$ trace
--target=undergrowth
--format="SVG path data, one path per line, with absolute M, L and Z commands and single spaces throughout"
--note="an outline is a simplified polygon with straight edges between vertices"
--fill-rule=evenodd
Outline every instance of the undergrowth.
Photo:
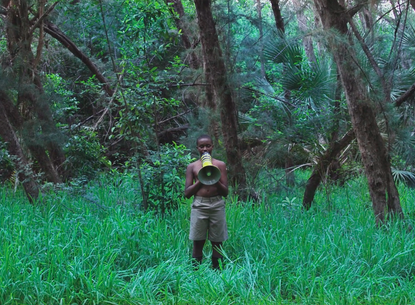
M 405 220 L 390 221 L 382 228 L 376 228 L 366 184 L 362 178 L 349 181 L 343 188 L 333 187 L 319 190 L 311 211 L 301 210 L 302 186 L 287 192 L 263 195 L 260 202 L 241 202 L 234 196 L 227 197 L 227 216 L 229 239 L 224 245 L 225 262 L 221 272 L 210 268 L 210 246 L 206 246 L 204 263 L 198 270 L 194 270 L 190 261 L 191 243 L 188 239 L 190 200 L 185 200 L 178 210 L 162 215 L 141 212 L 138 182 L 130 175 L 113 178 L 104 177 L 77 191 L 70 189 L 49 192 L 41 198 L 42 203 L 30 206 L 22 193 L 6 187 L 0 189 L 1 202 L 0 209 L 0 304 L 411 304 L 415 303 L 414 260 L 415 241 L 413 227 L 415 190 L 399 186 Z

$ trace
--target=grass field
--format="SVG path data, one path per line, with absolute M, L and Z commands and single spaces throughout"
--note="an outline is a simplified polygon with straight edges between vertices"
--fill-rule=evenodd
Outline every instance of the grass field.
M 227 215 L 229 239 L 224 245 L 225 264 L 222 272 L 210 269 L 210 246 L 206 247 L 204 264 L 197 271 L 193 270 L 190 260 L 191 243 L 188 239 L 190 201 L 184 202 L 177 211 L 163 217 L 150 213 L 144 214 L 138 208 L 137 182 L 129 176 L 113 178 L 104 177 L 80 190 L 64 189 L 44 195 L 42 204 L 31 206 L 22 193 L 3 186 L 0 193 L 0 304 L 415 304 L 415 240 L 414 236 L 415 190 L 399 187 L 405 220 L 392 222 L 382 228 L 376 228 L 366 185 L 362 178 L 351 181 L 343 188 L 330 187 L 319 191 L 312 209 L 306 212 L 301 209 L 302 186 L 290 191 L 264 195 L 260 203 L 245 203 L 231 197 L 227 198 Z

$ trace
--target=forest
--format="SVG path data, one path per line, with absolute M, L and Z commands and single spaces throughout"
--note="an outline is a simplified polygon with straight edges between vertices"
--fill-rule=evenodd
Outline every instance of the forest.
M 60 0 L 0 0 L 0 304 L 415 304 L 414 222 L 415 218 L 415 0 Z M 200 158 L 195 140 L 204 133 L 213 137 L 213 157 L 226 162 L 229 192 L 225 202 L 229 237 L 220 253 L 224 258 L 219 270 L 212 270 L 207 259 L 196 271 L 190 262 L 189 219 L 192 200 L 184 197 L 186 166 Z M 203 253 L 208 257 L 213 247 L 207 245 Z

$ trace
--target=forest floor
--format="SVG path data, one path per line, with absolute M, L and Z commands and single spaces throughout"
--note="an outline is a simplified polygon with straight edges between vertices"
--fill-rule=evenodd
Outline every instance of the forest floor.
M 196 271 L 190 261 L 191 243 L 188 239 L 190 204 L 192 200 L 184 200 L 177 210 L 162 216 L 150 212 L 145 214 L 138 208 L 137 181 L 127 176 L 118 178 L 117 183 L 106 177 L 81 188 L 64 188 L 46 193 L 38 205 L 30 205 L 21 190 L 14 192 L 13 187 L 3 186 L 0 191 L 0 304 L 256 304 L 415 304 L 415 298 L 415 230 L 413 230 L 415 217 L 415 191 L 400 184 L 399 188 L 405 219 L 391 221 L 380 228 L 376 227 L 366 184 L 362 178 L 350 181 L 343 187 L 320 188 L 311 210 L 305 211 L 301 209 L 302 187 L 265 196 L 258 202 L 239 202 L 236 197 L 228 196 L 226 205 L 229 239 L 224 244 L 224 264 L 219 271 L 212 269 L 210 263 L 211 245 L 205 246 L 205 260 Z

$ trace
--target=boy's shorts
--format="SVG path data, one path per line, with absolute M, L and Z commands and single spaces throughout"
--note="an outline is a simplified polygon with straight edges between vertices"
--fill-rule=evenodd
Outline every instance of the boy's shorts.
M 227 228 L 225 210 L 225 204 L 224 200 L 221 196 L 207 197 L 195 196 L 192 205 L 190 221 L 190 229 L 189 240 L 206 240 L 207 234 L 209 240 L 212 242 L 222 242 L 228 239 L 228 235 Z

